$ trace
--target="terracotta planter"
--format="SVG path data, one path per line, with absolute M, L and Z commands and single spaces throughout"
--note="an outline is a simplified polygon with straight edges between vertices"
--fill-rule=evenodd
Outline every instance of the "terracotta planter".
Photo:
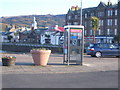
M 5 66 L 14 66 L 15 64 L 16 58 L 12 58 L 10 59 L 2 59 L 2 65 Z
M 49 57 L 51 53 L 51 50 L 31 50 L 31 55 L 32 53 L 33 60 L 36 66 L 37 65 L 46 66 L 48 62 Z

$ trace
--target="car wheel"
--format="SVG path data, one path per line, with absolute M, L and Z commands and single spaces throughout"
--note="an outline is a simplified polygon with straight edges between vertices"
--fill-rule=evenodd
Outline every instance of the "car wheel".
M 101 57 L 102 55 L 102 53 L 100 52 L 96 52 L 95 55 L 97 57 Z

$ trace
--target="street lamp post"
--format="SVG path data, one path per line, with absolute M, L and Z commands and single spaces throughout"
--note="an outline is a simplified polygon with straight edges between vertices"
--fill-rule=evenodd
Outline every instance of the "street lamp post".
M 118 43 L 120 43 L 120 21 L 119 23 L 120 19 L 120 0 L 118 0 Z
M 82 25 L 82 0 L 81 1 L 81 6 L 80 13 L 81 11 L 80 16 L 80 25 Z

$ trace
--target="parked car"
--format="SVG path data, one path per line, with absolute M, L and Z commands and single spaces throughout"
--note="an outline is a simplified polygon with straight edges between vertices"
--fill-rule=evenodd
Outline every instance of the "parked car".
M 90 44 L 87 49 L 86 51 L 87 55 L 92 55 L 90 56 L 95 57 L 108 56 L 115 56 L 120 57 L 120 44 L 106 43 L 96 43 L 94 44 Z

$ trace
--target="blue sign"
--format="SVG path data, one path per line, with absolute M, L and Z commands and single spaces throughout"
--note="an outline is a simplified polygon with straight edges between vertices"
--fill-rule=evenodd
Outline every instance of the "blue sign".
M 77 39 L 77 36 L 71 36 L 70 39 Z

